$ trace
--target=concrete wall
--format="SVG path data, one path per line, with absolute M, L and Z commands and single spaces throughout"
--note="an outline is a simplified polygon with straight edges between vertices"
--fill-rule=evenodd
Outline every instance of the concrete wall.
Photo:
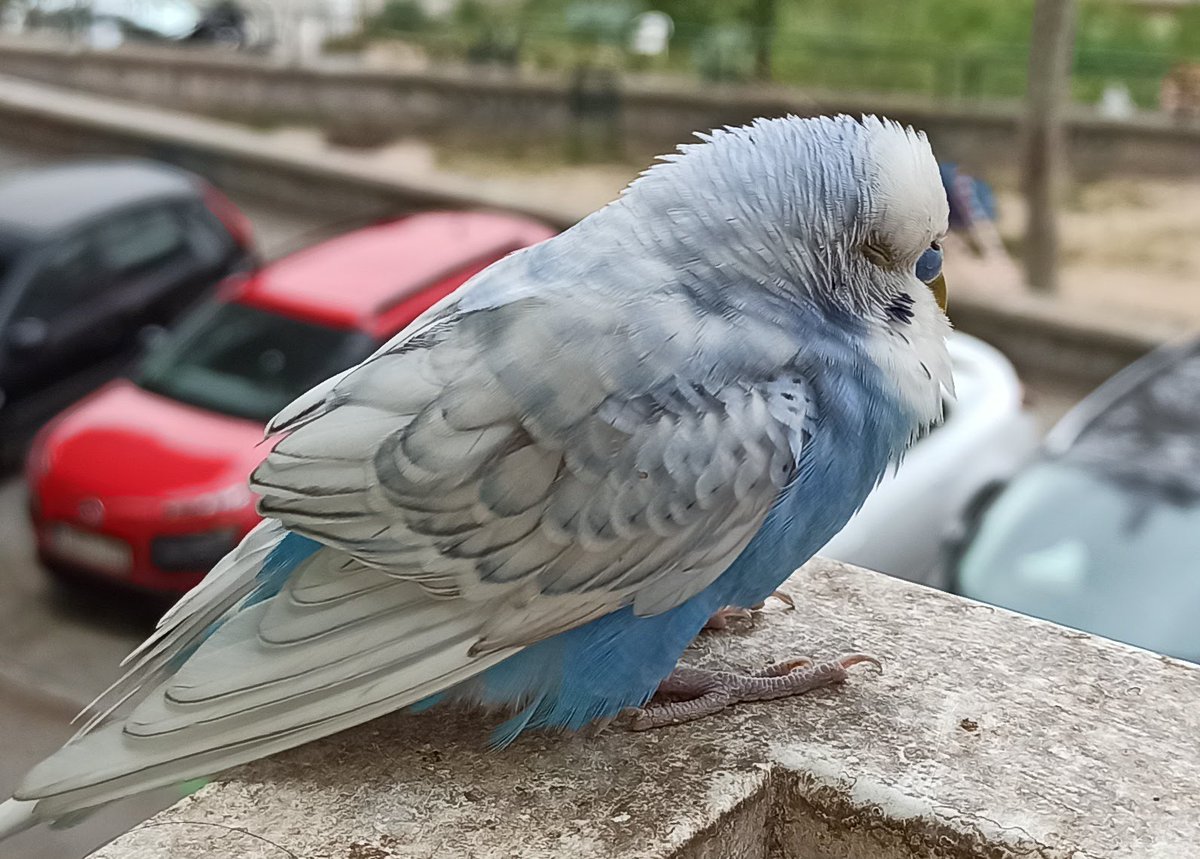
M 234 188 L 278 205 L 294 207 L 331 218 L 354 218 L 365 214 L 380 217 L 427 208 L 490 208 L 522 213 L 565 229 L 586 213 L 565 208 L 545 209 L 483 191 L 467 178 L 455 180 L 438 177 L 399 177 L 353 151 L 297 151 L 250 127 L 92 96 L 72 90 L 0 76 L 0 138 L 16 145 L 58 152 L 65 156 L 124 155 L 157 159 L 192 170 L 224 188 Z
M 94 859 L 265 859 L 338 857 L 428 859 L 651 859 L 983 859 L 1186 859 L 1197 855 L 1200 825 L 1195 806 L 1200 784 L 1200 668 L 868 572 L 818 560 L 784 586 L 798 601 L 795 612 L 773 604 L 752 623 L 703 637 L 684 659 L 702 667 L 744 671 L 811 650 L 820 657 L 864 649 L 886 660 L 883 675 L 857 670 L 844 686 L 789 700 L 744 705 L 698 722 L 633 735 L 614 727 L 595 737 L 529 736 L 500 752 L 485 750 L 492 718 L 468 712 L 391 716 L 236 771 L 94 854 Z
M 103 94 L 259 124 L 280 121 L 297 121 L 321 125 L 340 140 L 368 144 L 402 134 L 524 148 L 560 145 L 573 134 L 569 87 L 558 77 L 545 79 L 469 70 L 417 73 L 364 71 L 342 67 L 300 68 L 280 65 L 265 59 L 146 49 L 93 53 L 0 42 L 0 72 Z M 697 131 L 783 113 L 882 112 L 927 130 L 942 156 L 977 169 L 1012 168 L 1019 141 L 1018 105 L 934 106 L 925 103 L 846 97 L 813 97 L 792 89 L 711 87 L 705 89 L 655 86 L 630 78 L 622 84 L 619 115 L 610 129 L 628 155 L 639 158 L 665 151 Z M 1200 130 L 1172 126 L 1165 117 L 1150 117 L 1134 122 L 1108 122 L 1080 115 L 1070 122 L 1071 165 L 1082 176 L 1134 171 L 1166 174 L 1193 173 L 1200 160 Z

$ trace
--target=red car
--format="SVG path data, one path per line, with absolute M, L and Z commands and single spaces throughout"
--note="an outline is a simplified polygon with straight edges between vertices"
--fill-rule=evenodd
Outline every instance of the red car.
M 38 434 L 26 465 L 39 558 L 59 579 L 100 578 L 151 591 L 182 593 L 190 588 L 259 521 L 245 478 L 269 450 L 262 443 L 262 423 L 309 387 L 366 357 L 431 305 L 495 260 L 554 234 L 546 225 L 506 214 L 436 211 L 353 232 L 283 258 L 251 275 L 231 278 L 214 299 L 191 314 L 147 355 L 134 379 L 114 382 L 56 417 Z

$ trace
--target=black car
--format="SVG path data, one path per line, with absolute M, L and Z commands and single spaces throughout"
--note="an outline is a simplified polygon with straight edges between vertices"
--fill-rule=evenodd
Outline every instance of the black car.
M 1200 661 L 1200 338 L 1159 349 L 1115 376 L 1077 406 L 1048 435 L 1039 458 L 1002 486 L 994 486 L 976 499 L 948 553 L 950 588 L 963 595 L 1187 660 Z
M 120 370 L 120 363 L 134 353 L 143 334 L 167 323 L 206 294 L 223 276 L 252 267 L 254 260 L 247 220 L 224 196 L 198 177 L 162 164 L 138 160 L 88 161 L 30 171 L 0 184 L 0 453 L 11 453 L 42 420 Z

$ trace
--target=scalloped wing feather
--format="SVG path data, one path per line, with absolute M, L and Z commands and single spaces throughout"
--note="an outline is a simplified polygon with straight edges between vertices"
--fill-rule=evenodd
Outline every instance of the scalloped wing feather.
M 769 377 L 760 384 L 707 384 L 666 376 L 647 390 L 619 390 L 627 355 L 573 355 L 543 371 L 527 352 L 547 347 L 546 335 L 565 323 L 539 304 L 478 311 L 443 325 L 417 347 L 402 339 L 330 388 L 327 405 L 306 405 L 296 422 L 251 478 L 265 515 L 399 578 L 414 581 L 439 596 L 457 595 L 478 604 L 488 619 L 474 653 L 527 644 L 632 603 L 642 613 L 664 612 L 711 584 L 752 538 L 783 486 L 791 479 L 798 456 L 797 437 L 776 408 L 783 395 L 804 403 L 803 382 Z

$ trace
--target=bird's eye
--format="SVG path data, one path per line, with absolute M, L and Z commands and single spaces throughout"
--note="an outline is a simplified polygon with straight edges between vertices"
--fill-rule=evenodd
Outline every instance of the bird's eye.
M 943 254 L 940 243 L 934 241 L 923 253 L 916 263 L 915 274 L 922 281 L 929 284 L 941 274 L 943 261 Z

